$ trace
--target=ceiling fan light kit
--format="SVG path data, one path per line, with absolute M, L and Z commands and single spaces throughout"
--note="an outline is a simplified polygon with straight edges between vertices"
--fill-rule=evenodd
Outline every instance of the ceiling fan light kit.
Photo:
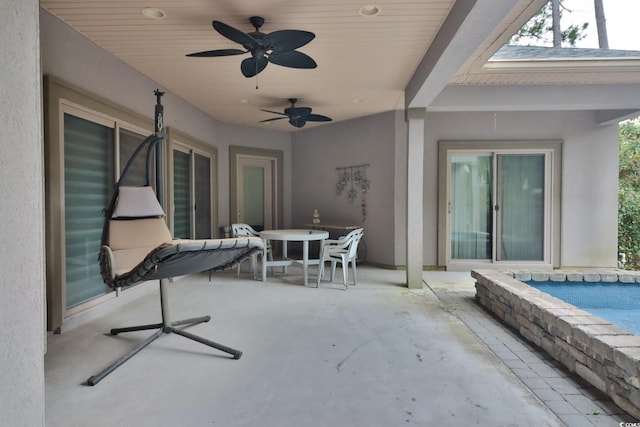
M 241 45 L 244 49 L 221 49 L 198 52 L 187 54 L 188 57 L 215 57 L 237 55 L 250 53 L 251 57 L 244 59 L 241 63 L 241 73 L 248 78 L 253 77 L 265 69 L 269 62 L 278 65 L 291 68 L 306 69 L 316 68 L 317 64 L 312 58 L 296 49 L 305 45 L 315 38 L 315 33 L 299 30 L 282 30 L 264 34 L 260 29 L 264 23 L 264 17 L 254 16 L 248 19 L 256 31 L 246 33 L 219 21 L 212 21 L 213 28 L 223 36 L 232 41 Z

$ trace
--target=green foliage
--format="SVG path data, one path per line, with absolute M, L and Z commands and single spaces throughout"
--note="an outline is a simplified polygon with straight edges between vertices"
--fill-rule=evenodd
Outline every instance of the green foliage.
M 577 41 L 584 39 L 586 36 L 586 31 L 588 27 L 588 23 L 586 22 L 581 25 L 573 25 L 569 26 L 566 30 L 562 31 L 561 36 L 563 44 L 566 42 L 569 46 L 574 47 L 576 46 Z
M 553 22 L 551 0 L 544 5 L 539 12 L 535 15 L 510 39 L 509 44 L 516 45 L 530 45 L 532 44 L 553 46 Z M 586 22 L 580 25 L 573 24 L 561 31 L 561 36 L 562 46 L 567 45 L 571 47 L 575 47 L 577 42 L 585 38 L 588 25 Z M 561 15 L 562 13 L 562 0 L 561 3 Z
M 625 257 L 624 269 L 640 269 L 640 119 L 621 122 L 619 136 L 619 181 L 618 198 L 619 202 L 618 217 L 618 252 Z

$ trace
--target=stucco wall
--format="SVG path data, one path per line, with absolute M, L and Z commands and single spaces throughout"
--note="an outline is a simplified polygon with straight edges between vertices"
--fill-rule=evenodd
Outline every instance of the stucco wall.
M 396 264 L 394 249 L 395 230 L 394 207 L 397 196 L 404 202 L 405 194 L 395 194 L 396 112 L 391 111 L 386 113 L 296 132 L 293 137 L 292 150 L 293 156 L 292 219 L 293 226 L 311 222 L 314 209 L 318 209 L 322 222 L 329 224 L 360 224 L 364 227 L 368 261 L 388 265 Z M 353 202 L 349 202 L 346 192 L 351 188 L 349 184 L 342 195 L 337 195 L 338 172 L 335 168 L 368 163 L 366 174 L 372 185 L 366 194 L 366 219 L 362 214 L 362 192 Z
M 8 426 L 44 426 L 44 258 L 43 179 L 40 62 L 40 49 L 38 37 L 38 0 L 9 0 L 0 3 L 0 52 L 4 59 L 0 66 L 0 121 L 3 125 L 0 149 L 0 181 L 3 185 L 0 207 L 0 237 L 3 243 L 0 247 L 0 318 L 0 361 L 0 424 Z
M 617 221 L 618 125 L 598 126 L 595 122 L 595 113 L 591 111 L 580 112 L 570 111 L 551 111 L 547 112 L 499 112 L 495 114 L 491 112 L 428 112 L 425 124 L 425 243 L 425 265 L 436 264 L 437 251 L 433 244 L 437 239 L 438 216 L 432 214 L 432 206 L 437 198 L 437 176 L 433 175 L 437 168 L 437 146 L 439 140 L 474 140 L 483 141 L 548 139 L 562 141 L 562 194 L 560 267 L 615 267 L 617 255 Z

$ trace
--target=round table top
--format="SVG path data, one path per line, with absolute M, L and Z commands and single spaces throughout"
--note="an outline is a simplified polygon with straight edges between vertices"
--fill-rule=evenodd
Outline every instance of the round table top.
M 317 240 L 323 240 L 329 238 L 329 232 L 322 230 L 298 229 L 283 229 L 279 230 L 264 230 L 259 233 L 261 238 L 280 240 L 304 241 Z

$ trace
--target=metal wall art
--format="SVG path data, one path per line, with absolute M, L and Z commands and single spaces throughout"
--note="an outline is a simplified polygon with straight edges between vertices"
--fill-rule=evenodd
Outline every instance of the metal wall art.
M 336 185 L 336 192 L 338 196 L 341 196 L 345 191 L 349 202 L 353 203 L 360 192 L 362 195 L 362 199 L 361 203 L 362 211 L 362 221 L 364 222 L 366 218 L 367 212 L 366 194 L 370 187 L 371 182 L 366 175 L 366 169 L 370 164 L 362 164 L 335 168 L 338 172 L 338 181 Z
M 336 192 L 338 196 L 342 195 L 349 186 L 349 188 L 346 192 L 349 202 L 352 202 L 356 199 L 359 192 L 366 193 L 370 187 L 370 181 L 366 176 L 366 169 L 370 164 L 363 164 L 361 165 L 356 165 L 336 168 L 338 171 L 338 181 L 336 185 Z

